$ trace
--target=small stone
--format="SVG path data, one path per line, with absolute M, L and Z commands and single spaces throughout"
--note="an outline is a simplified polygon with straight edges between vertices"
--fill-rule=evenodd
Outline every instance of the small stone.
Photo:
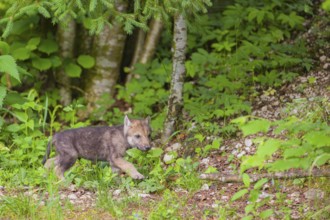
M 300 196 L 300 193 L 298 192 L 293 192 L 295 193 L 291 193 L 289 196 L 289 197 L 294 198 L 296 198 Z
M 237 143 L 235 146 L 236 149 L 237 147 L 237 149 L 242 147 L 242 144 L 241 143 Z
M 137 194 L 138 196 L 138 197 L 142 198 L 146 198 L 151 197 L 151 195 L 146 193 L 141 193 Z
M 207 165 L 208 167 L 210 160 L 209 158 L 203 158 L 200 163 L 200 164 Z
M 74 193 L 70 193 L 72 194 L 69 194 L 67 198 L 70 200 L 77 200 L 78 198 Z
M 168 154 L 166 153 L 163 158 L 163 160 L 166 164 L 171 162 L 174 158 L 174 156 L 170 154 Z
M 320 61 L 323 62 L 325 62 L 327 58 L 324 54 L 323 56 L 320 57 Z
M 273 195 L 265 192 L 261 192 L 261 195 L 260 193 L 259 198 L 263 199 L 269 197 L 273 197 Z
M 264 112 L 268 110 L 267 107 L 268 106 L 263 106 L 261 109 L 262 112 Z
M 201 190 L 209 190 L 209 188 L 208 183 L 207 185 L 206 183 L 202 185 Z
M 252 141 L 251 139 L 245 139 L 244 143 L 246 147 L 251 147 L 253 142 Z
M 330 63 L 326 63 L 323 65 L 323 69 L 325 69 L 325 70 L 329 68 L 330 64 Z
M 183 146 L 179 143 L 175 143 L 171 145 L 171 149 L 174 151 L 177 151 Z
M 221 196 L 221 200 L 228 201 L 229 200 L 229 196 Z
M 211 206 L 213 209 L 214 207 L 214 209 L 219 207 L 219 204 L 215 203 L 214 202 Z
M 279 105 L 279 101 L 276 101 L 271 104 L 274 106 L 278 106 Z
M 323 199 L 325 195 L 325 192 L 319 189 L 310 189 L 304 193 L 305 198 L 311 200 Z
M 246 154 L 246 153 L 247 152 L 244 151 L 240 152 L 237 156 L 237 158 L 240 158 Z
M 220 149 L 220 151 L 225 151 L 226 150 L 226 146 L 222 146 Z
M 73 184 L 72 184 L 67 188 L 72 192 L 78 191 L 77 190 L 77 189 L 75 185 Z
M 113 191 L 112 195 L 115 196 L 119 196 L 121 192 L 121 191 L 122 190 L 118 189 L 114 191 Z
M 65 194 L 60 194 L 60 199 L 63 200 L 67 197 Z

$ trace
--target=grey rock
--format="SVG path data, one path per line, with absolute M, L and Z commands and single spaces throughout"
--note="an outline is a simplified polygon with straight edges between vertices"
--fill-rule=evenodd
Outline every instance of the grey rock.
M 310 189 L 304 193 L 304 197 L 307 199 L 312 200 L 323 199 L 325 195 L 325 192 L 319 189 Z
M 79 198 L 75 195 L 77 194 L 72 193 L 70 194 L 66 197 L 70 200 L 76 200 Z

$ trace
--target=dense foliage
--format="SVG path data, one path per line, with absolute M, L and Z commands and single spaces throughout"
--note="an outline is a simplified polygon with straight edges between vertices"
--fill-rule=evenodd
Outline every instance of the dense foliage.
M 161 159 L 164 154 L 163 146 L 158 146 L 147 153 L 132 148 L 127 152 L 128 158 L 138 166 L 147 179 L 137 183 L 128 177 L 118 177 L 104 163 L 92 164 L 88 161 L 82 160 L 67 173 L 67 182 L 99 192 L 98 206 L 109 211 L 115 217 L 125 216 L 107 193 L 107 189 L 117 187 L 128 191 L 135 187 L 148 192 L 163 192 L 164 200 L 157 204 L 158 209 L 150 214 L 150 219 L 170 218 L 177 215 L 179 200 L 170 189 L 177 187 L 192 191 L 200 189 L 201 181 L 198 177 L 198 160 L 219 149 L 224 139 L 239 136 L 241 130 L 244 137 L 250 136 L 258 147 L 256 154 L 240 158 L 241 166 L 236 170 L 243 175 L 244 187 L 233 196 L 232 201 L 238 200 L 248 193 L 250 204 L 245 209 L 246 219 L 266 218 L 274 214 L 274 209 L 258 211 L 267 201 L 257 201 L 261 188 L 269 180 L 263 179 L 251 188 L 248 173 L 262 170 L 267 172 L 284 171 L 293 168 L 311 169 L 328 164 L 330 159 L 329 101 L 327 97 L 317 97 L 313 100 L 295 100 L 291 105 L 287 104 L 283 119 L 275 121 L 251 116 L 253 102 L 258 96 L 274 93 L 276 89 L 314 68 L 315 60 L 302 33 L 306 32 L 306 19 L 311 19 L 320 7 L 307 0 L 290 1 L 286 0 L 236 0 L 220 11 L 211 10 L 205 15 L 206 8 L 211 2 L 206 0 L 186 1 L 134 1 L 125 13 L 115 7 L 115 1 L 94 0 L 48 1 L 19 1 L 5 0 L 0 3 L 0 29 L 1 35 L 0 46 L 0 184 L 7 187 L 38 186 L 48 191 L 53 202 L 46 205 L 47 210 L 60 210 L 56 193 L 57 188 L 52 186 L 55 177 L 45 171 L 40 162 L 52 134 L 59 130 L 104 123 L 109 125 L 122 123 L 123 115 L 128 113 L 134 117 L 152 116 L 153 139 L 159 138 L 164 122 L 171 78 L 171 19 L 176 12 L 184 13 L 189 22 L 188 50 L 185 64 L 187 71 L 184 87 L 184 103 L 183 122 L 171 139 L 185 142 L 183 153 L 174 151 L 169 153 L 172 159 L 164 164 Z M 133 34 L 139 28 L 147 30 L 150 19 L 154 17 L 164 19 L 165 29 L 153 60 L 146 64 L 136 64 L 133 70 L 123 67 L 116 85 L 115 95 L 104 94 L 97 102 L 98 107 L 89 112 L 83 85 L 91 70 L 95 67 L 96 59 L 92 52 L 78 49 L 71 58 L 60 56 L 61 44 L 56 35 L 57 23 L 66 22 L 69 15 L 84 30 L 88 30 L 90 34 L 101 34 L 104 27 L 113 25 L 117 22 L 121 23 L 126 33 Z M 73 102 L 65 106 L 60 103 L 60 85 L 56 73 L 62 68 L 72 82 Z M 20 198 L 22 207 L 32 206 L 12 216 L 35 216 L 37 205 Z M 329 37 L 321 34 L 322 30 L 315 46 L 329 48 Z M 17 204 L 16 200 L 7 199 L 4 206 L 0 206 L 0 217 L 5 216 L 10 204 Z M 63 213 L 59 211 L 48 216 L 63 218 Z M 177 204 L 168 210 L 167 205 L 173 199 Z M 218 172 L 214 167 L 208 167 L 207 173 Z M 129 73 L 135 76 L 123 84 Z M 292 113 L 293 107 L 299 108 L 300 112 Z M 327 9 L 330 1 L 325 1 L 323 7 Z M 313 79 L 306 83 L 313 84 Z

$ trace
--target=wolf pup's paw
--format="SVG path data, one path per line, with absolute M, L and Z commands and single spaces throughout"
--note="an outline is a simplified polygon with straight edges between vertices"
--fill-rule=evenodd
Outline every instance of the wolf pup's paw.
M 130 176 L 134 179 L 136 179 L 140 180 L 144 179 L 144 176 L 138 172 L 134 173 Z

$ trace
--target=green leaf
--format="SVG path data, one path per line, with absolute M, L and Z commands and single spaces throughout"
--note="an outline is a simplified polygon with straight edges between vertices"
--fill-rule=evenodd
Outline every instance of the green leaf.
M 58 47 L 59 48 L 57 43 L 56 42 L 56 41 L 49 39 L 45 39 L 47 40 L 42 40 L 42 41 L 38 48 L 39 50 L 39 51 L 49 54 L 53 53 L 58 51 Z
M 22 122 L 26 123 L 28 119 L 28 115 L 24 112 L 20 112 L 16 111 L 12 113 L 14 114 L 13 115 Z
M 34 37 L 36 38 L 32 38 L 28 41 L 28 45 L 27 43 L 26 48 L 30 50 L 31 51 L 35 50 L 36 48 L 37 50 L 38 44 L 39 46 L 41 40 L 40 37 Z
M 213 167 L 214 166 L 209 166 L 205 171 L 204 173 L 208 174 L 211 173 L 218 173 L 218 172 L 217 168 Z
M 142 152 L 136 148 L 132 148 L 126 151 L 127 155 L 128 155 L 135 159 L 140 157 L 141 155 L 142 157 Z
M 260 144 L 257 150 L 256 155 L 257 155 L 263 158 L 267 156 L 270 156 L 278 150 L 281 145 L 282 142 L 280 140 L 274 139 L 269 139 L 264 142 Z
M 80 77 L 82 70 L 83 69 L 79 68 L 81 67 L 73 63 L 68 63 L 70 64 L 65 65 L 64 69 L 68 76 L 73 77 L 71 78 L 76 78 Z
M 263 211 L 262 211 L 259 216 L 260 218 L 264 219 L 268 218 L 273 215 L 273 210 L 272 209 L 268 209 Z
M 4 41 L 0 41 L 0 55 L 6 55 L 8 54 L 10 50 L 10 46 L 5 42 Z
M 266 178 L 264 178 L 260 180 L 256 183 L 255 182 L 254 189 L 260 189 L 264 184 L 268 182 L 268 179 Z
M 242 178 L 244 185 L 248 188 L 249 187 L 251 182 L 250 178 L 248 174 L 244 173 L 242 176 Z
M 244 136 L 249 136 L 247 135 L 255 134 L 259 132 L 267 132 L 271 124 L 271 122 L 267 120 L 263 119 L 260 119 L 256 120 L 250 121 L 245 124 L 240 126 L 240 127 L 242 131 Z
M 254 205 L 256 204 L 253 203 L 248 204 L 245 208 L 245 213 L 248 214 L 254 210 Z
M 21 48 L 19 48 L 13 51 L 12 53 L 13 57 L 17 60 L 28 60 L 26 59 L 30 58 L 30 50 L 27 49 L 23 47 Z
M 257 155 L 252 155 L 254 156 L 249 156 L 244 159 L 241 164 L 240 171 L 242 173 L 246 170 L 253 167 L 260 167 L 260 168 L 264 166 L 264 158 Z
M 54 68 L 58 67 L 62 65 L 62 61 L 61 61 L 60 57 L 56 56 L 53 56 L 50 58 L 51 60 L 52 65 Z
M 292 168 L 301 168 L 306 169 L 310 166 L 312 161 L 311 160 L 310 158 L 291 158 L 293 159 L 288 159 L 278 160 L 273 163 L 269 165 L 269 170 L 272 171 L 283 171 L 288 170 Z
M 251 220 L 255 218 L 251 215 L 249 215 L 244 217 L 243 216 L 242 220 Z
M 8 55 L 3 55 L 1 56 L 0 57 L 0 72 L 8 73 L 10 76 L 14 78 L 20 82 L 19 74 L 18 71 L 17 66 L 15 60 L 12 56 Z
M 21 130 L 21 129 L 20 125 L 16 124 L 12 124 L 8 126 L 7 125 L 6 130 L 12 133 L 15 133 Z
M 148 152 L 147 157 L 150 158 L 158 158 L 162 155 L 163 151 L 161 148 L 153 148 L 149 151 Z
M 222 138 L 215 138 L 212 143 L 212 149 L 219 149 L 220 145 L 222 141 Z
M 36 58 L 32 60 L 32 66 L 39 70 L 43 71 L 46 70 L 50 69 L 52 67 L 52 63 L 50 59 L 44 58 Z
M 200 142 L 204 142 L 203 141 L 205 138 L 205 136 L 201 134 L 197 134 L 193 137 L 196 139 Z
M 325 0 L 322 4 L 322 8 L 327 11 L 330 11 L 330 0 Z
M 243 189 L 237 192 L 232 196 L 231 201 L 234 201 L 242 197 L 249 192 L 248 191 L 247 189 Z
M 330 146 L 330 135 L 327 133 L 323 131 L 313 131 L 309 132 L 303 137 L 306 142 L 317 147 L 319 147 Z
M 326 153 L 322 154 L 315 158 L 314 162 L 312 163 L 318 166 L 321 166 L 325 164 L 330 161 L 330 155 L 329 153 Z
M 246 123 L 248 119 L 248 116 L 241 116 L 243 117 L 239 117 L 232 120 L 231 121 L 230 123 L 232 123 L 236 124 L 241 125 Z
M 80 55 L 77 60 L 78 64 L 80 64 L 83 68 L 87 69 L 91 68 L 95 65 L 95 61 L 94 57 L 87 55 Z
M 308 150 L 308 148 L 304 146 L 302 147 L 288 148 L 284 150 L 283 155 L 284 159 L 286 159 L 294 157 L 298 157 L 302 156 L 310 150 L 309 148 Z
M 38 12 L 44 16 L 46 18 L 50 18 L 51 16 L 47 9 L 41 6 L 38 7 Z
M 6 97 L 7 91 L 6 87 L 2 86 L 0 86 L 0 107 L 1 109 L 3 105 L 3 101 L 5 97 Z

